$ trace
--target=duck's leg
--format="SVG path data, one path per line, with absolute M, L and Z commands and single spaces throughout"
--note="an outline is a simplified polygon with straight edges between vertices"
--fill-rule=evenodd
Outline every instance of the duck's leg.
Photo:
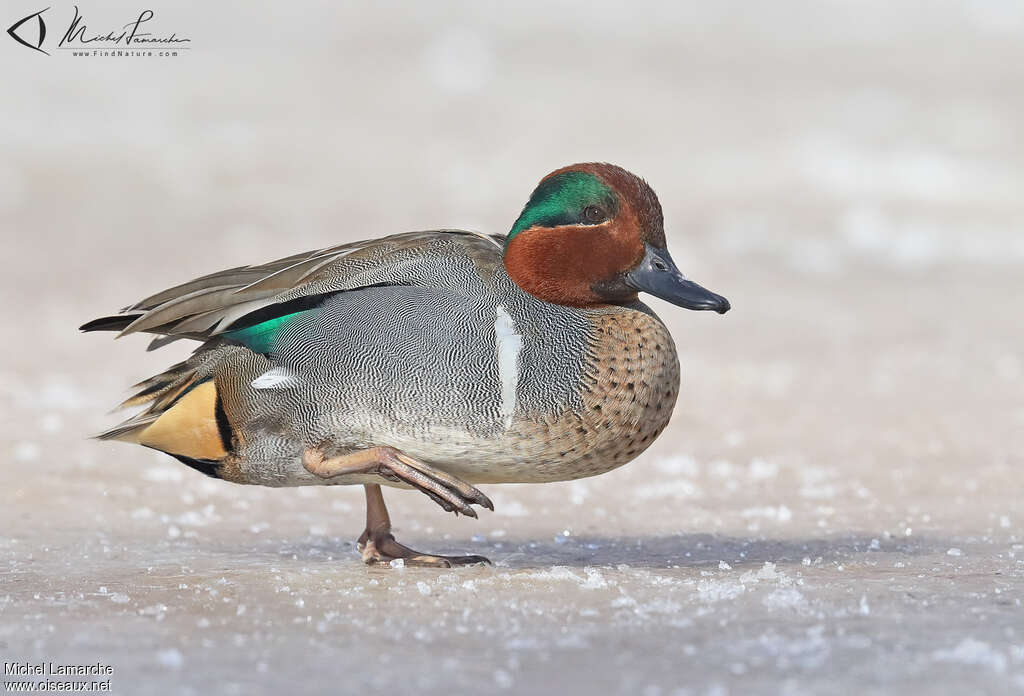
M 306 450 L 303 455 L 303 464 L 306 470 L 321 478 L 332 478 L 343 475 L 358 474 L 374 474 L 391 481 L 402 482 L 426 494 L 447 511 L 459 513 L 476 518 L 478 513 L 470 506 L 476 503 L 493 511 L 493 504 L 481 491 L 449 474 L 412 458 L 393 447 L 381 446 L 329 458 L 317 449 Z
M 420 553 L 397 542 L 391 532 L 390 519 L 382 495 L 381 487 L 376 484 L 366 484 L 367 519 L 366 528 L 358 540 L 358 547 L 366 564 L 384 564 L 396 559 L 403 559 L 407 566 L 450 567 L 461 565 L 490 564 L 488 559 L 480 555 L 446 556 Z
M 493 504 L 484 494 L 474 487 L 442 471 L 418 461 L 391 447 L 377 447 L 327 459 L 318 449 L 307 450 L 303 456 L 304 468 L 323 479 L 342 475 L 371 473 L 393 481 L 401 481 L 425 493 L 445 510 L 477 517 L 471 505 L 478 504 L 493 510 Z M 367 527 L 359 541 L 359 547 L 366 563 L 384 563 L 400 558 L 410 565 L 422 565 L 439 567 L 483 563 L 489 563 L 483 556 L 461 556 L 451 557 L 423 554 L 402 545 L 395 540 L 390 530 L 390 522 L 379 485 L 369 483 L 366 487 L 367 505 Z

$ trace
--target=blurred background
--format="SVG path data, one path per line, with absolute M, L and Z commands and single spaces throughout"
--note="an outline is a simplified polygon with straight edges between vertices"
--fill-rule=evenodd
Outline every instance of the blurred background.
M 636 694 L 1024 691 L 1021 468 L 1024 463 L 1024 331 L 1018 306 L 1024 287 L 1024 4 L 1017 2 L 784 2 L 767 3 L 166 3 L 153 5 L 153 28 L 193 39 L 177 57 L 80 57 L 57 49 L 44 56 L 0 35 L 0 215 L 4 248 L 0 446 L 0 555 L 0 653 L 7 659 L 110 663 L 114 693 L 207 693 L 212 679 L 224 693 L 392 691 L 614 692 Z M 541 176 L 569 162 L 612 161 L 648 179 L 663 203 L 670 249 L 685 273 L 733 302 L 724 318 L 650 302 L 676 337 L 683 369 L 683 389 L 670 427 L 642 458 L 604 477 L 562 484 L 490 487 L 497 510 L 477 521 L 447 517 L 422 496 L 392 491 L 388 497 L 398 536 L 414 548 L 488 554 L 497 566 L 446 573 L 365 569 L 351 543 L 362 529 L 361 489 L 264 490 L 211 481 L 154 452 L 85 439 L 115 420 L 105 412 L 136 382 L 188 354 L 183 343 L 147 355 L 144 339 L 77 334 L 78 324 L 197 275 L 343 242 L 415 229 L 459 227 L 504 234 Z M 80 8 L 92 34 L 132 21 L 143 7 L 119 0 Z M 51 48 L 75 13 L 69 3 L 45 12 Z M 4 0 L 3 27 L 40 8 L 20 0 Z

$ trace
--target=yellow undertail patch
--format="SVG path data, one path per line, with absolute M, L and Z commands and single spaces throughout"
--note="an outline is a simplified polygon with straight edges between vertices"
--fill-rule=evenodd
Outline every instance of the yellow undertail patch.
M 199 385 L 186 394 L 154 422 L 139 433 L 137 443 L 169 453 L 197 459 L 218 460 L 226 456 L 227 452 L 224 448 L 217 425 L 216 414 L 217 392 L 214 382 L 210 380 Z

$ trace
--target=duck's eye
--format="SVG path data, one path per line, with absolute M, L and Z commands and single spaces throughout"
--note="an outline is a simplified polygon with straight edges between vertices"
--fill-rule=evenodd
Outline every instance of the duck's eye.
M 598 206 L 591 205 L 584 208 L 583 215 L 585 221 L 592 224 L 600 222 L 605 219 L 605 212 Z

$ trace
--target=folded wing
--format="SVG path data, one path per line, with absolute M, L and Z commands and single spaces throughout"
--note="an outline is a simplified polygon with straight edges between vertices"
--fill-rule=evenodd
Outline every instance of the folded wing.
M 431 285 L 444 256 L 456 255 L 486 266 L 500 263 L 502 238 L 458 230 L 442 230 L 400 234 L 373 240 L 350 243 L 292 256 L 260 265 L 233 268 L 201 277 L 150 296 L 113 315 L 90 321 L 80 328 L 84 331 L 118 331 L 120 336 L 141 332 L 158 335 L 150 345 L 150 350 L 181 338 L 205 341 L 228 331 L 314 306 L 327 296 L 338 292 L 377 285 Z

